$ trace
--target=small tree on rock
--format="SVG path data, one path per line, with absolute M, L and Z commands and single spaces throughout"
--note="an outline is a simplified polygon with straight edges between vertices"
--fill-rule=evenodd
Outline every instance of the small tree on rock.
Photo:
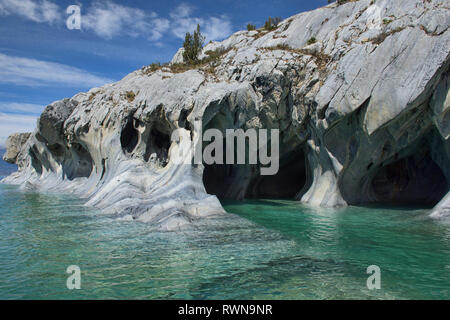
M 270 31 L 275 30 L 278 26 L 281 21 L 281 18 L 277 17 L 273 18 L 271 17 L 270 16 L 266 22 L 265 21 L 264 28 L 265 30 Z
M 200 25 L 197 25 L 197 29 L 193 32 L 192 36 L 189 32 L 186 33 L 185 40 L 183 44 L 184 51 L 183 56 L 184 62 L 188 64 L 196 64 L 198 61 L 198 57 L 203 47 L 204 42 L 206 38 L 201 34 L 200 29 Z

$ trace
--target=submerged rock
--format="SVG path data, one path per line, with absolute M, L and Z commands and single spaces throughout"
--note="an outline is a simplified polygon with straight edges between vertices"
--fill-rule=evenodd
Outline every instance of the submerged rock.
M 448 85 L 450 35 L 448 30 L 450 14 L 446 0 L 418 0 L 362 0 L 339 5 L 333 4 L 283 20 L 274 31 L 239 31 L 224 41 L 207 44 L 201 56 L 205 61 L 194 69 L 182 65 L 182 51 L 178 52 L 169 66 L 149 67 L 133 72 L 120 81 L 52 104 L 41 115 L 37 128 L 20 151 L 19 172 L 7 177 L 3 182 L 53 190 L 73 192 L 87 199 L 86 203 L 122 217 L 151 223 L 162 228 L 173 229 L 197 218 L 224 213 L 217 197 L 240 199 L 247 197 L 283 197 L 297 199 L 305 203 L 329 207 L 369 203 L 405 203 L 436 204 L 450 190 L 450 134 Z M 173 162 L 173 154 L 191 146 L 170 140 L 172 132 L 178 128 L 188 131 L 193 141 L 197 141 L 200 130 L 214 127 L 224 133 L 226 129 L 280 129 L 280 170 L 276 176 L 259 176 L 259 165 L 178 165 Z M 432 216 L 448 215 L 448 210 L 437 207 Z M 199 131 L 193 123 L 200 120 L 203 124 Z

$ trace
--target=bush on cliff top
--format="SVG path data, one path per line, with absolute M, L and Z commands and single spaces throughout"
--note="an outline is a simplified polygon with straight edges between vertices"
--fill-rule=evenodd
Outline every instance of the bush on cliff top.
M 307 42 L 308 46 L 309 45 L 313 44 L 317 42 L 317 39 L 315 37 L 311 37 Z
M 360 0 L 337 0 L 337 3 L 340 5 L 350 2 L 355 2 Z M 336 0 L 328 0 L 328 3 L 336 2 Z
M 279 26 L 277 25 L 281 22 L 281 18 L 277 17 L 273 18 L 269 17 L 267 21 L 265 22 L 264 29 L 268 31 L 276 30 L 275 29 Z
M 184 62 L 188 64 L 194 64 L 198 62 L 198 57 L 203 47 L 204 42 L 206 38 L 201 34 L 200 29 L 200 25 L 197 25 L 197 29 L 193 32 L 192 36 L 188 31 L 186 34 L 185 39 L 183 45 L 184 50 L 183 55 Z
M 168 65 L 172 72 L 176 73 L 180 73 L 197 68 L 205 68 L 212 73 L 222 57 L 232 49 L 224 49 L 220 48 L 213 51 L 208 51 L 205 53 L 207 56 L 200 60 L 198 58 L 196 62 L 188 63 L 179 63 Z

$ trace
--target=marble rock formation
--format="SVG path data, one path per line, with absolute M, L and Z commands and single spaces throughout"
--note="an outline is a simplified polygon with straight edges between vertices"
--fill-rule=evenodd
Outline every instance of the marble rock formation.
M 182 51 L 178 52 L 171 64 L 160 67 L 149 66 L 133 72 L 120 81 L 49 105 L 40 117 L 37 127 L 23 146 L 20 139 L 10 138 L 7 159 L 19 163 L 19 171 L 2 181 L 24 187 L 71 192 L 86 199 L 86 203 L 122 218 L 148 222 L 160 228 L 172 229 L 198 218 L 224 213 L 218 198 L 280 197 L 294 199 L 313 205 L 331 207 L 372 203 L 407 203 L 437 205 L 431 215 L 437 217 L 449 216 L 450 150 L 449 55 L 450 47 L 450 9 L 446 0 L 362 0 L 340 4 L 334 3 L 316 10 L 299 14 L 282 21 L 275 30 L 239 31 L 223 41 L 206 44 L 200 57 L 203 61 L 194 68 L 183 65 Z M 172 154 L 192 146 L 170 140 L 175 129 L 186 130 L 195 142 L 200 133 L 193 123 L 200 120 L 203 129 L 214 128 L 221 130 L 259 128 L 280 130 L 280 170 L 276 176 L 260 176 L 258 165 L 175 165 Z
M 17 161 L 18 163 L 18 156 L 21 152 L 22 151 L 26 152 L 26 150 L 22 150 L 23 147 L 31 135 L 31 133 L 17 133 L 8 137 L 7 141 L 6 142 L 6 152 L 3 157 L 3 160 L 7 162 L 12 164 L 16 164 Z

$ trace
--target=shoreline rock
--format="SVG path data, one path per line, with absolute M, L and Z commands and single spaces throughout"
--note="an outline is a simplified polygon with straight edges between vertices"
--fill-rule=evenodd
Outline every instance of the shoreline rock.
M 12 164 L 16 164 L 17 160 L 17 159 L 23 148 L 23 147 L 31 135 L 31 133 L 17 133 L 8 137 L 7 141 L 6 142 L 6 152 L 3 156 L 3 160 L 8 163 Z

